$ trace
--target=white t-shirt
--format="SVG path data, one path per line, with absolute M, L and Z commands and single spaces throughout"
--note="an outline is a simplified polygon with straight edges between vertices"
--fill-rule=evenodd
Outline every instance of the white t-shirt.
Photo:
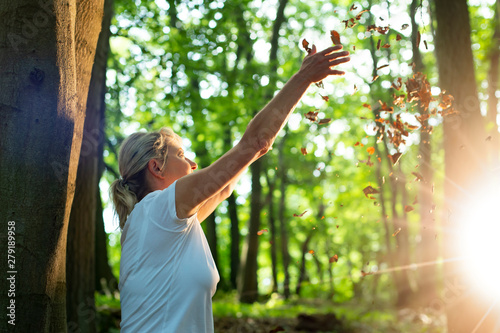
M 136 205 L 127 220 L 121 236 L 120 295 L 122 316 L 121 333 L 151 332 L 180 333 L 192 333 L 213 332 L 212 298 L 219 280 L 219 275 L 205 236 L 196 215 L 183 219 L 177 218 L 175 206 L 175 182 L 166 189 L 150 193 Z

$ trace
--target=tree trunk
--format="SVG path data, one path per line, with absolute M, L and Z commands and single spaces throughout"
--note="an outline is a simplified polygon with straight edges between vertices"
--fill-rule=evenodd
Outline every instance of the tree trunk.
M 313 235 L 314 230 L 310 230 L 305 240 L 302 245 L 301 252 L 302 252 L 301 257 L 301 262 L 299 270 L 299 276 L 296 288 L 296 295 L 300 296 L 300 293 L 302 284 L 306 279 L 306 254 L 308 253 L 309 249 L 309 243 Z
M 436 240 L 435 216 L 433 213 L 433 200 L 432 196 L 433 178 L 433 168 L 431 162 L 431 154 L 432 156 L 430 128 L 428 120 L 424 116 L 420 130 L 419 154 L 420 156 L 419 164 L 420 166 L 418 172 L 422 175 L 422 179 L 419 184 L 419 192 L 418 197 L 420 220 L 420 235 L 421 239 L 416 248 L 417 258 L 417 262 L 429 262 L 437 260 L 438 254 L 438 248 Z M 428 306 L 437 295 L 436 285 L 437 277 L 435 265 L 428 265 L 418 269 L 418 303 L 424 306 Z M 414 69 L 414 73 L 423 72 L 424 66 L 419 48 L 417 44 L 419 28 L 416 22 L 416 10 L 420 3 L 418 0 L 413 0 L 410 6 L 410 14 L 412 29 L 412 36 L 411 34 Z M 419 103 L 416 108 L 421 115 L 428 115 L 430 110 L 422 108 Z
M 247 303 L 252 303 L 256 301 L 258 297 L 258 287 L 257 272 L 258 266 L 257 262 L 258 246 L 258 232 L 260 225 L 261 202 L 262 188 L 260 181 L 262 159 L 259 159 L 250 166 L 252 178 L 251 205 L 250 219 L 248 229 L 247 241 L 242 251 L 241 270 L 241 283 L 239 288 L 240 302 Z
M 286 191 L 287 181 L 286 168 L 284 162 L 284 151 L 283 151 L 288 132 L 288 127 L 285 127 L 285 134 L 282 138 L 279 145 L 278 162 L 278 176 L 280 180 L 280 198 L 278 210 L 278 217 L 280 229 L 281 247 L 281 251 L 284 277 L 283 284 L 283 294 L 287 300 L 290 296 L 290 276 L 289 272 L 290 256 L 288 249 L 288 233 L 287 222 L 285 217 L 286 207 Z
M 270 251 L 272 271 L 272 292 L 274 293 L 278 291 L 277 272 L 277 256 L 276 233 L 276 222 L 275 218 L 274 197 L 273 193 L 274 191 L 276 180 L 276 176 L 272 181 L 267 173 L 265 173 L 268 187 L 268 193 L 267 197 L 268 207 L 268 223 L 270 231 Z
M 498 130 L 499 124 L 497 120 L 498 114 L 498 97 L 495 95 L 498 89 L 499 77 L 500 44 L 500 24 L 499 19 L 500 13 L 500 4 L 497 0 L 495 14 L 495 23 L 494 32 L 490 57 L 490 69 L 488 75 L 488 103 L 487 114 L 488 128 L 491 128 L 488 134 L 489 136 L 489 143 L 488 147 L 490 168 L 497 168 L 500 163 L 500 135 Z
M 228 209 L 229 215 L 231 222 L 231 230 L 230 261 L 230 280 L 232 288 L 235 289 L 237 288 L 237 278 L 240 265 L 240 250 L 239 252 L 240 244 L 239 219 L 237 212 L 236 195 L 234 192 L 227 200 L 228 202 Z
M 109 48 L 110 25 L 113 12 L 112 1 L 107 0 L 105 5 L 102 28 L 97 45 L 95 59 L 92 71 L 87 100 L 87 106 L 81 151 L 76 181 L 75 196 L 71 210 L 68 232 L 68 239 L 66 263 L 67 295 L 67 319 L 69 332 L 77 329 L 81 332 L 96 332 L 95 318 L 94 293 L 96 288 L 95 283 L 95 241 L 96 209 L 97 205 L 96 194 L 100 195 L 98 188 L 98 164 L 102 154 L 103 130 L 106 84 L 106 66 Z
M 445 117 L 444 122 L 445 171 L 446 178 L 445 187 L 445 213 L 447 217 L 444 221 L 444 230 L 449 231 L 444 234 L 444 258 L 455 258 L 460 255 L 457 235 L 453 231 L 459 228 L 459 218 L 465 214 L 462 210 L 468 201 L 476 182 L 476 177 L 480 177 L 484 171 L 485 142 L 486 134 L 479 106 L 471 47 L 469 15 L 466 0 L 435 0 L 435 12 L 437 21 L 436 44 L 440 87 L 445 90 L 454 97 L 453 107 L 459 113 Z M 461 286 L 455 296 L 446 302 L 448 325 L 448 332 L 472 332 L 482 317 L 486 314 L 490 304 L 481 300 L 472 283 L 466 276 L 467 265 L 462 262 L 446 265 L 446 282 Z M 481 327 L 480 332 L 493 332 L 493 327 L 486 321 Z
M 1 287 L 3 291 L 15 287 L 15 296 L 2 298 L 1 305 L 4 309 L 11 305 L 11 326 L 5 319 L 0 322 L 0 331 L 31 332 L 66 332 L 66 288 L 65 259 L 68 222 L 75 189 L 75 182 L 80 151 L 87 95 L 94 54 L 101 25 L 103 0 L 75 1 L 43 1 L 22 0 L 13 2 L 2 2 L 0 10 L 0 111 L 2 118 L 0 125 L 0 198 L 0 215 L 3 221 L 12 221 L 16 237 L 9 240 L 16 259 L 9 268 L 5 259 L 0 266 L 3 272 L 9 272 L 10 282 L 2 278 Z M 7 228 L 3 228 L 0 237 L 1 243 L 7 244 Z

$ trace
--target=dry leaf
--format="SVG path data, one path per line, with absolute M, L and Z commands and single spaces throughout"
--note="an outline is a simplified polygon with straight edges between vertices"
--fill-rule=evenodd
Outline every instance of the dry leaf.
M 410 212 L 414 210 L 414 209 L 413 207 L 409 205 L 405 205 L 404 210 L 406 212 Z
M 338 262 L 338 256 L 336 253 L 335 255 L 329 258 L 329 263 Z
M 304 114 L 305 118 L 311 121 L 312 122 L 313 122 L 317 121 L 318 117 L 317 119 L 318 111 L 310 111 Z
M 367 187 L 363 189 L 363 191 L 366 197 L 368 198 L 368 195 L 371 194 L 376 194 L 380 193 L 380 192 L 371 186 L 367 186 Z
M 257 233 L 258 236 L 259 234 L 259 236 L 263 234 L 268 232 L 268 229 L 261 229 L 263 230 L 259 230 Z
M 296 217 L 300 217 L 304 216 L 307 211 L 306 209 L 304 212 L 300 214 L 295 214 L 294 212 L 293 216 Z
M 376 68 L 376 70 L 380 70 L 381 69 L 389 66 L 389 64 L 385 64 L 385 65 L 380 66 Z
M 331 35 L 331 39 L 334 45 L 338 45 L 341 44 L 340 37 L 339 33 L 337 31 L 333 30 L 330 31 Z
M 318 125 L 322 125 L 327 124 L 331 122 L 331 118 L 323 118 L 325 119 L 320 119 L 318 123 Z
M 375 148 L 373 147 L 369 147 L 368 146 L 367 151 L 369 155 L 373 155 L 375 152 Z
M 309 44 L 306 39 L 303 39 L 302 42 L 302 47 L 306 50 L 308 54 L 310 54 L 312 50 L 309 46 Z
M 301 148 L 301 152 L 303 155 L 307 155 L 308 153 L 306 148 L 304 147 Z
M 327 103 L 329 101 L 329 97 L 328 96 L 324 96 L 320 94 L 320 95 L 324 101 L 325 100 Z
M 389 159 L 390 157 L 392 164 L 393 162 L 393 165 L 397 163 L 401 157 L 402 155 L 402 153 L 398 153 L 400 152 L 393 154 L 394 155 L 389 155 Z
M 403 24 L 401 28 L 401 30 L 404 30 L 408 28 L 409 26 L 409 24 Z
M 379 39 L 377 43 L 377 47 L 376 45 L 377 50 L 380 50 L 381 44 L 381 39 Z
M 398 235 L 401 231 L 401 228 L 399 228 L 391 235 L 394 237 Z

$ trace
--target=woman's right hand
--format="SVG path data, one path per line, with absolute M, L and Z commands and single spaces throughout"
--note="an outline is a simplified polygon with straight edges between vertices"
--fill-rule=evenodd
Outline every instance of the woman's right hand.
M 309 82 L 312 83 L 318 82 L 331 75 L 342 75 L 346 73 L 332 68 L 338 65 L 350 61 L 349 55 L 349 51 L 339 51 L 342 49 L 342 45 L 337 45 L 326 49 L 320 52 L 316 52 L 316 47 L 314 44 L 310 53 L 304 59 L 298 74 Z

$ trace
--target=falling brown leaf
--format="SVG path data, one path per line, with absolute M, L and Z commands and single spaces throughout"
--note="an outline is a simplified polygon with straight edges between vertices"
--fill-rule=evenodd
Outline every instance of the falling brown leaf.
M 309 55 L 312 51 L 312 50 L 309 46 L 309 44 L 306 39 L 303 39 L 302 42 L 302 46 L 306 51 Z
M 351 95 L 354 95 L 357 91 L 358 89 L 355 83 L 354 88 L 354 89 Z
M 423 41 L 425 46 L 426 50 L 428 50 L 428 45 L 426 40 Z
M 390 157 L 392 164 L 393 162 L 393 165 L 397 163 L 401 157 L 402 155 L 402 153 L 398 153 L 400 152 L 393 154 L 394 155 L 389 155 L 389 159 Z
M 389 43 L 385 43 L 382 47 L 383 48 L 387 48 L 385 49 L 390 48 L 390 44 Z
M 364 188 L 363 191 L 366 197 L 368 198 L 368 195 L 371 194 L 376 194 L 380 193 L 380 192 L 371 186 L 368 186 Z
M 416 45 L 418 49 L 420 42 L 421 38 L 421 34 L 420 31 L 417 31 L 417 38 Z
M 379 75 L 374 75 L 372 79 L 372 83 L 373 82 L 379 78 Z
M 338 256 L 336 253 L 335 255 L 329 258 L 329 263 L 338 262 Z
M 311 121 L 312 122 L 313 122 L 317 121 L 318 117 L 317 119 L 318 111 L 310 111 L 304 114 L 305 118 Z
M 314 255 L 315 251 L 313 250 L 310 250 L 307 252 L 311 254 Z
M 301 148 L 301 152 L 303 155 L 307 155 L 308 153 L 306 148 L 304 147 Z
M 321 119 L 318 121 L 318 125 L 322 125 L 327 124 L 331 122 L 331 118 L 323 118 L 325 119 Z
M 401 231 L 401 228 L 399 228 L 391 235 L 394 237 L 398 235 Z
M 401 30 L 404 30 L 408 28 L 409 26 L 409 24 L 403 24 L 401 28 Z
M 402 40 L 402 38 L 400 34 L 397 34 L 396 39 L 396 41 L 398 41 Z
M 371 106 L 372 105 L 370 105 L 366 103 L 365 102 L 362 106 L 371 110 L 372 109 Z
M 355 19 L 357 20 L 361 20 L 360 19 L 363 13 L 368 12 L 370 11 L 367 9 L 361 11 L 356 15 Z
M 352 49 L 355 50 L 356 48 L 355 44 L 354 46 L 353 44 Z
M 259 234 L 259 236 L 263 234 L 268 232 L 268 229 L 261 229 L 263 230 L 259 230 L 257 233 L 258 236 Z
M 373 147 L 369 147 L 368 146 L 367 151 L 369 155 L 373 155 L 375 152 L 375 148 Z
M 413 207 L 409 205 L 405 205 L 404 210 L 406 212 L 410 212 L 414 210 L 414 209 Z
M 331 39 L 334 45 L 337 45 L 341 44 L 340 37 L 339 33 L 337 31 L 333 30 L 330 31 L 331 37 Z
M 389 64 L 385 64 L 385 65 L 380 66 L 376 68 L 376 70 L 380 70 L 381 69 L 389 66 Z
M 295 214 L 294 212 L 293 216 L 296 217 L 300 217 L 304 216 L 307 211 L 306 209 L 304 212 L 300 214 Z
M 379 39 L 377 43 L 377 47 L 376 45 L 377 50 L 380 50 L 381 44 L 381 39 Z
M 324 101 L 325 100 L 327 103 L 329 101 L 329 97 L 328 96 L 324 96 L 320 94 L 320 95 Z
M 423 177 L 420 173 L 414 172 L 410 172 L 417 177 L 415 180 L 416 181 L 424 181 Z

